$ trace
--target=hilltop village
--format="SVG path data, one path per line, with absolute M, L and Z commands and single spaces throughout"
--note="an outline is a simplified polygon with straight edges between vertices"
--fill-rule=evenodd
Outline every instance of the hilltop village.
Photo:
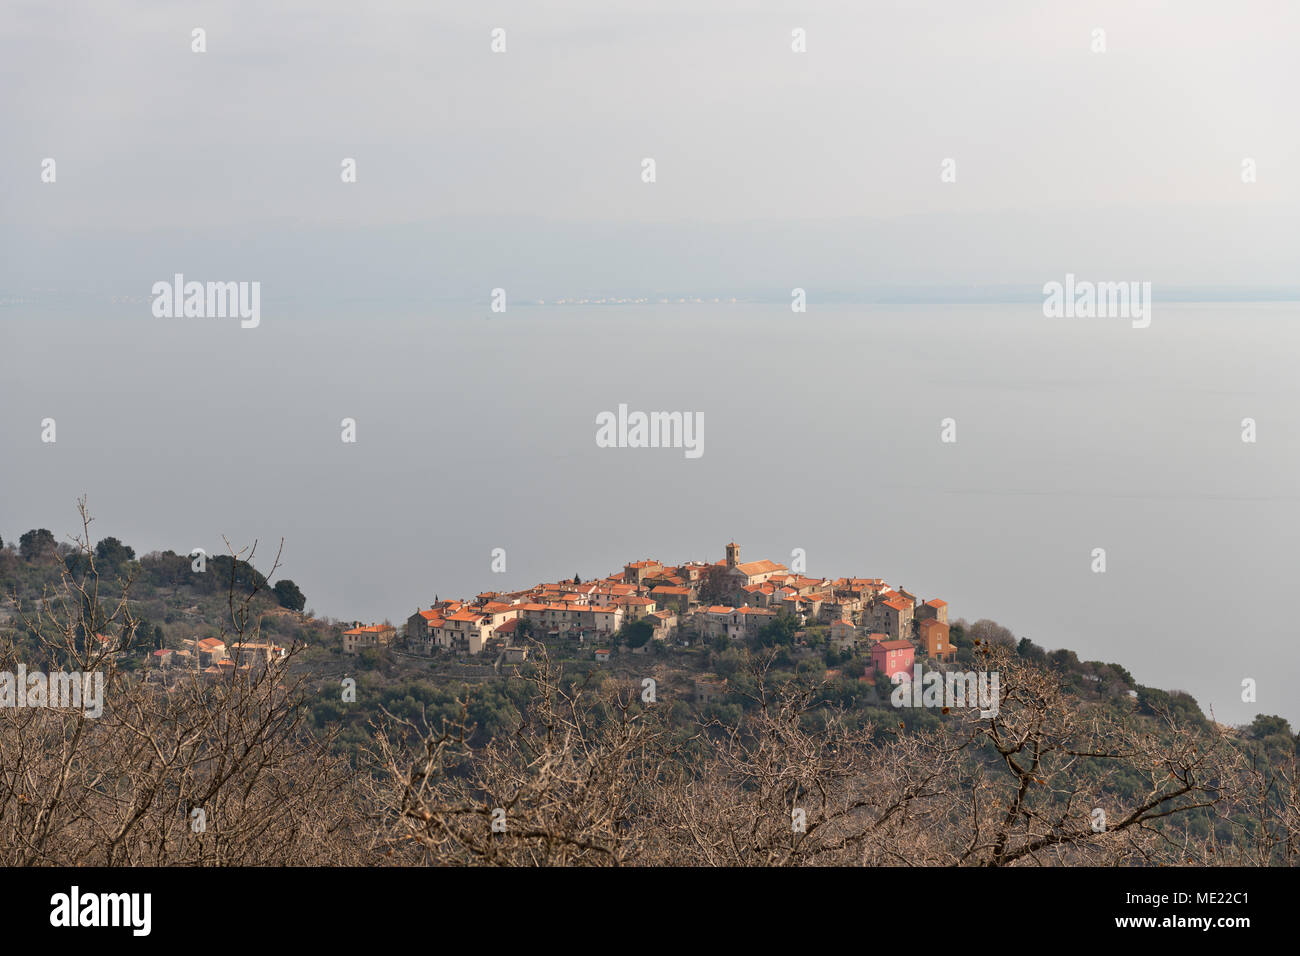
M 816 578 L 792 572 L 784 565 L 768 560 L 741 562 L 739 544 L 726 544 L 725 557 L 715 563 L 691 562 L 675 566 L 648 559 L 629 563 L 618 573 L 596 580 L 546 583 L 516 592 L 485 592 L 470 600 L 436 600 L 431 607 L 411 614 L 401 635 L 392 624 L 355 625 L 343 632 L 343 652 L 351 654 L 400 642 L 407 653 L 426 657 L 444 653 L 517 663 L 527 660 L 530 641 L 568 637 L 590 647 L 595 661 L 608 660 L 617 644 L 644 653 L 652 640 L 686 645 L 723 636 L 733 640 L 753 639 L 779 619 L 801 626 L 826 624 L 830 647 L 871 656 L 866 675 L 909 673 L 916 655 L 944 661 L 956 655 L 949 634 L 947 602 L 937 599 L 922 601 L 902 587 L 892 588 L 879 578 Z

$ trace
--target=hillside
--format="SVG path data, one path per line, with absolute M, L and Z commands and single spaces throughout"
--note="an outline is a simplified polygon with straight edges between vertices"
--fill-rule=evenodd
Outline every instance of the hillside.
M 687 812 L 679 785 L 713 796 L 688 813 L 714 812 L 709 826 L 722 827 L 728 800 L 754 813 L 753 800 L 781 807 L 763 849 L 730 862 L 781 862 L 781 815 L 818 820 L 819 840 L 789 848 L 789 862 L 839 861 L 869 808 L 894 799 L 897 808 L 871 824 L 872 833 L 901 806 L 932 831 L 914 862 L 1067 862 L 1098 858 L 1130 864 L 1180 845 L 1178 862 L 1212 862 L 1218 853 L 1256 864 L 1295 861 L 1297 737 L 1284 719 L 1266 714 L 1239 728 L 1219 727 L 1184 693 L 1137 685 L 1122 664 L 1080 660 L 1071 650 L 1045 650 L 990 621 L 953 621 L 947 672 L 1001 676 L 992 711 L 966 705 L 898 706 L 898 688 L 882 673 L 864 677 L 864 659 L 852 649 L 833 648 L 825 626 L 777 615 L 745 641 L 686 632 L 677 641 L 649 640 L 633 625 L 619 629 L 596 660 L 590 642 L 567 635 L 528 640 L 528 660 L 410 653 L 398 642 L 345 655 L 342 634 L 355 623 L 314 619 L 296 585 L 256 571 L 256 554 L 208 558 L 199 571 L 190 557 L 164 552 L 139 556 L 114 538 L 62 547 L 37 530 L 0 549 L 0 648 L 8 667 L 106 669 L 113 694 L 89 732 L 104 734 L 131 701 L 176 720 L 234 705 L 259 735 L 270 731 L 258 707 L 279 708 L 277 746 L 302 755 L 329 786 L 309 795 L 346 830 L 406 832 L 401 861 L 438 860 L 452 839 L 471 860 L 500 852 L 436 808 L 467 800 L 489 813 L 508 779 L 515 813 L 535 816 L 536 827 L 568 826 L 622 854 L 629 844 L 667 839 L 624 822 L 610 831 L 609 806 L 587 808 L 599 819 L 575 820 L 558 804 L 597 798 L 568 790 L 583 774 L 627 773 L 652 789 L 626 799 L 671 815 Z M 955 849 L 966 840 L 965 801 L 1011 802 L 1009 815 L 979 824 L 1002 836 L 969 860 Z M 281 649 L 283 666 L 201 668 L 197 657 L 204 644 Z M 567 783 L 536 773 L 538 754 L 583 770 Z M 0 749 L 26 753 L 18 711 L 0 711 L 17 722 L 0 729 Z M 346 794 L 389 808 L 364 819 L 336 802 Z M 231 746 L 214 739 L 192 756 L 203 767 Z M 160 665 L 167 651 L 196 655 L 193 668 Z M 1097 831 L 1091 815 L 1105 809 L 1122 827 Z M 418 767 L 431 790 L 395 784 Z M 675 844 L 660 847 L 665 861 L 695 852 Z M 185 800 L 166 775 L 157 781 L 170 800 Z M 812 793 L 821 793 L 818 811 L 805 807 Z

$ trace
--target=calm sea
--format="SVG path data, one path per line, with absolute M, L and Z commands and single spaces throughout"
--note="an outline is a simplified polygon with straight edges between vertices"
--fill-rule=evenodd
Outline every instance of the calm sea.
M 291 314 L 264 300 L 261 328 L 241 330 L 236 319 L 153 319 L 146 304 L 97 308 L 94 319 L 12 306 L 5 310 L 0 531 L 6 541 L 37 525 L 63 536 L 76 530 L 75 498 L 89 494 L 96 537 L 114 534 L 141 551 L 258 543 L 263 569 L 284 537 L 283 576 L 296 580 L 318 615 L 397 622 L 434 599 L 608 573 L 637 558 L 717 560 L 733 538 L 747 559 L 789 560 L 801 548 L 810 574 L 880 576 L 921 596 L 947 599 L 954 617 L 993 619 L 1041 645 L 1126 665 L 1142 683 L 1187 690 L 1225 722 L 1276 712 L 1300 723 L 1300 656 L 1288 608 L 1300 520 L 1296 358 L 1300 351 L 1300 303 L 1162 303 L 1157 299 L 1150 328 L 1134 330 L 1125 319 L 1044 319 L 1039 304 L 840 306 L 681 305 L 473 308 L 420 311 L 373 307 Z M 704 451 L 597 448 L 595 417 L 619 407 L 704 414 Z M 57 443 L 40 442 L 42 418 L 57 420 Z M 341 442 L 341 419 L 356 419 L 356 443 Z M 1245 678 L 1258 682 L 1258 703 L 1241 702 Z M 1255 419 L 1258 441 L 1242 442 L 1242 419 Z M 942 419 L 955 420 L 956 442 L 940 441 Z M 505 549 L 506 572 L 491 572 L 493 548 Z M 1093 573 L 1093 549 L 1105 548 L 1106 573 Z

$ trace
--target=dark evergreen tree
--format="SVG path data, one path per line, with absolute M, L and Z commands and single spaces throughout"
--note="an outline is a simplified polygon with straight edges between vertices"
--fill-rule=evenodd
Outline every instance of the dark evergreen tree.
M 21 535 L 19 544 L 20 556 L 26 560 L 31 561 L 48 552 L 55 549 L 56 543 L 54 536 L 48 529 L 32 529 Z
M 304 594 L 291 579 L 282 579 L 277 581 L 273 588 L 280 605 L 294 611 L 303 611 L 306 602 Z

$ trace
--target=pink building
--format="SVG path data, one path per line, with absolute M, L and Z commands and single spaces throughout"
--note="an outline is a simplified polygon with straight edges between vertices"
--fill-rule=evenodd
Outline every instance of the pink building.
M 892 679 L 898 673 L 910 676 L 914 661 L 914 646 L 907 640 L 886 640 L 875 644 L 871 649 L 871 674 L 883 673 Z

